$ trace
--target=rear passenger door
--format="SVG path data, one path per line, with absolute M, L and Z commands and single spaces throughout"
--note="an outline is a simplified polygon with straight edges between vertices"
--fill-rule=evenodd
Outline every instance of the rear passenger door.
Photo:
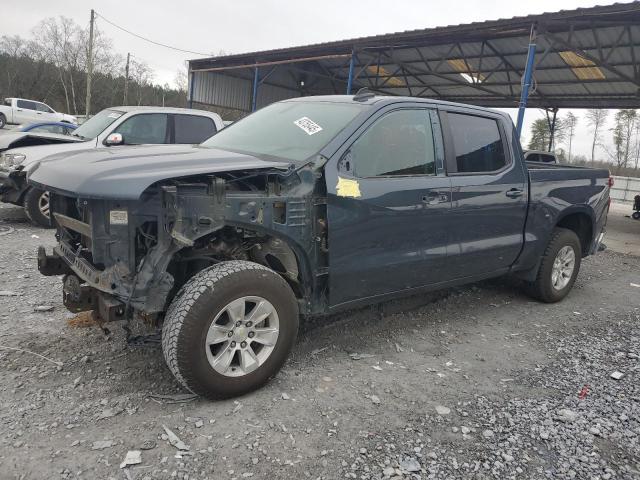
M 213 119 L 204 116 L 194 115 L 187 115 L 178 114 L 173 115 L 174 125 L 174 143 L 179 144 L 197 144 L 201 143 L 216 133 L 216 126 Z
M 505 124 L 500 115 L 472 110 L 448 108 L 441 112 L 446 145 L 447 171 L 452 183 L 452 200 L 450 220 L 448 224 L 450 237 L 449 256 L 450 274 L 455 278 L 478 276 L 508 268 L 516 259 L 522 247 L 528 196 L 526 171 L 523 162 L 515 161 L 512 142 L 514 138 L 512 126 Z

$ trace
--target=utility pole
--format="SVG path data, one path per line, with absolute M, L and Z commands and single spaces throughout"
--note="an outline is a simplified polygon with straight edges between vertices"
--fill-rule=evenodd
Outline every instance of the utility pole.
M 95 11 L 91 8 L 90 25 L 89 43 L 88 54 L 87 75 L 86 88 L 86 105 L 85 114 L 87 117 L 90 115 L 91 93 L 91 84 L 93 69 L 93 53 L 94 33 Z
M 127 53 L 127 57 L 126 64 L 125 73 L 124 94 L 123 105 L 127 106 L 128 90 L 129 73 L 130 61 L 130 53 Z

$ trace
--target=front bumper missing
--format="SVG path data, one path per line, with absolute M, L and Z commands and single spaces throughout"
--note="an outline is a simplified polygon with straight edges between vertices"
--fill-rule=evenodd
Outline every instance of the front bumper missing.
M 103 322 L 121 320 L 126 318 L 126 307 L 124 303 L 96 288 L 100 272 L 84 259 L 77 257 L 66 243 L 62 242 L 54 248 L 53 255 L 47 255 L 44 247 L 38 247 L 38 269 L 42 275 L 50 276 L 65 275 L 63 282 L 63 303 L 68 310 L 75 313 L 93 310 Z

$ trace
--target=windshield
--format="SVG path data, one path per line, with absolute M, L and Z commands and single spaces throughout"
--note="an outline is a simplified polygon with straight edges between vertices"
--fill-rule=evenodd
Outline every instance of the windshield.
M 299 162 L 305 161 L 318 152 L 327 144 L 365 107 L 359 104 L 319 102 L 282 102 L 273 104 L 260 110 L 238 122 L 222 130 L 201 145 L 208 147 L 213 147 L 238 152 L 259 155 L 268 155 Z
M 123 115 L 123 112 L 108 109 L 100 112 L 88 120 L 75 130 L 72 135 L 87 140 L 94 139 L 116 120 Z

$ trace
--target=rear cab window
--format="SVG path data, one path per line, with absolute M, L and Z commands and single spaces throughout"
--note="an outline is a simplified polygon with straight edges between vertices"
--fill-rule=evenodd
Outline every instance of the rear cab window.
M 498 172 L 503 169 L 510 163 L 509 158 L 497 119 L 470 114 L 454 112 L 446 112 L 451 136 L 451 146 L 453 150 L 450 155 L 448 164 L 450 173 L 467 174 Z
M 213 119 L 206 116 L 174 114 L 175 144 L 199 144 L 216 133 L 216 127 Z

